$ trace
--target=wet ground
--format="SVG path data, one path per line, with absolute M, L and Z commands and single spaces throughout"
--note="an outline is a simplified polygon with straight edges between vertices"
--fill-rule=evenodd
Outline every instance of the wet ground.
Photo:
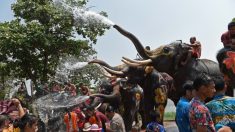
M 170 120 L 172 121 L 164 121 L 164 126 L 166 130 L 166 132 L 179 132 L 178 129 L 178 128 L 174 120 Z M 174 104 L 171 100 L 168 99 L 167 105 L 165 111 L 166 112 L 175 112 L 176 110 L 176 108 Z
M 166 132 L 179 132 L 178 128 L 175 122 L 176 121 L 166 121 L 165 123 L 164 121 L 164 126 L 166 130 Z

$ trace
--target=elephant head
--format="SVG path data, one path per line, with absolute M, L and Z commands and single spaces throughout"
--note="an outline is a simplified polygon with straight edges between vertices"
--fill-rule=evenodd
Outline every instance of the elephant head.
M 175 65 L 181 65 L 181 62 L 188 63 L 184 61 L 188 60 L 187 59 L 188 54 L 191 47 L 189 44 L 183 43 L 180 41 L 176 41 L 164 46 L 160 46 L 160 47 L 153 50 L 146 50 L 141 43 L 134 35 L 127 31 L 116 25 L 114 25 L 115 30 L 116 29 L 122 34 L 131 40 L 136 48 L 139 54 L 144 60 L 140 61 L 131 60 L 127 58 L 123 57 L 123 61 L 124 61 L 130 65 L 134 66 L 145 65 L 150 65 L 154 66 L 154 68 L 161 72 L 165 72 L 171 75 L 175 67 Z M 178 60 L 180 61 L 175 61 Z

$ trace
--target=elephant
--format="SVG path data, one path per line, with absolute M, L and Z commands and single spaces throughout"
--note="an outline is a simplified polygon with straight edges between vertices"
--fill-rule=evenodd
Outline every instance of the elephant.
M 128 79 L 128 83 L 134 84 L 138 84 L 143 88 L 144 94 L 144 111 L 143 109 L 144 116 L 142 115 L 143 128 L 146 124 L 150 122 L 150 116 L 149 114 L 151 110 L 155 110 L 160 113 L 160 117 L 158 120 L 162 125 L 163 123 L 163 118 L 165 107 L 167 103 L 167 97 L 171 98 L 172 97 L 167 95 L 173 95 L 174 91 L 173 78 L 167 74 L 165 73 L 161 73 L 157 71 L 152 67 L 145 66 L 133 67 L 126 64 L 124 66 L 122 63 L 122 69 L 120 69 L 120 66 L 113 67 L 109 65 L 105 62 L 101 60 L 94 60 L 89 63 L 97 63 L 101 65 L 111 74 L 120 77 L 124 78 L 124 77 Z
M 122 103 L 124 110 L 123 114 L 123 118 L 125 125 L 126 132 L 127 131 L 131 131 L 133 122 L 135 119 L 137 115 L 138 109 L 139 111 L 140 106 L 143 102 L 143 91 L 141 87 L 137 84 L 132 84 L 128 83 L 126 79 L 115 79 L 111 80 L 103 80 L 101 84 L 102 90 L 101 89 L 102 92 L 100 93 L 92 94 L 91 97 L 99 97 L 101 98 L 100 102 L 104 103 L 108 103 L 116 108 L 117 108 L 117 104 L 119 104 L 119 108 Z M 120 101 L 121 99 L 121 103 Z
M 187 81 L 194 81 L 195 78 L 202 73 L 206 73 L 212 77 L 218 76 L 222 76 L 222 73 L 220 72 L 219 65 L 215 62 L 211 60 L 205 59 L 201 59 L 190 57 L 192 58 L 187 58 L 190 53 L 191 46 L 189 44 L 183 43 L 181 42 L 183 41 L 176 41 L 169 44 L 164 45 L 152 50 L 146 50 L 136 36 L 117 25 L 112 26 L 123 35 L 129 39 L 131 40 L 139 54 L 143 59 L 144 60 L 133 60 L 123 57 L 123 61 L 124 61 L 130 65 L 135 66 L 153 66 L 157 71 L 161 72 L 165 72 L 167 73 L 174 78 L 174 85 L 176 89 L 176 93 L 174 94 L 173 101 L 175 105 L 176 105 L 180 97 L 180 93 L 182 92 L 182 85 Z M 176 70 L 176 64 L 178 68 Z
M 224 75 L 225 80 L 227 83 L 229 87 L 234 88 L 235 88 L 235 60 L 234 62 L 235 56 L 235 50 L 230 48 L 223 48 L 219 50 L 216 57 L 219 64 L 220 69 L 221 71 Z M 232 90 L 234 89 L 230 89 L 228 90 Z

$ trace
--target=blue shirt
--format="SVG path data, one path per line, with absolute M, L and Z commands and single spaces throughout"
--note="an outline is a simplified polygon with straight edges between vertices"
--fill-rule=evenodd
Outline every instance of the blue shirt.
M 187 98 L 181 97 L 178 103 L 177 102 L 176 111 L 176 123 L 180 132 L 191 132 L 191 130 L 189 120 L 189 104 L 190 106 L 189 100 L 185 99 Z
M 228 126 L 232 129 L 235 130 L 235 98 L 233 97 L 226 96 L 222 94 L 219 94 L 215 96 L 212 101 L 208 102 L 206 105 L 210 111 L 213 121 L 215 124 L 215 126 L 216 130 L 217 130 L 223 126 Z
M 146 132 L 166 132 L 164 127 L 156 122 L 151 122 L 147 125 L 146 130 Z

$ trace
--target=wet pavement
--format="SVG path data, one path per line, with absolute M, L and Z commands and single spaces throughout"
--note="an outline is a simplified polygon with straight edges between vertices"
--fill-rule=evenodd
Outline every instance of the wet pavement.
M 164 124 L 164 126 L 166 130 L 166 132 L 179 132 L 178 128 L 175 122 L 176 121 L 165 121 Z

